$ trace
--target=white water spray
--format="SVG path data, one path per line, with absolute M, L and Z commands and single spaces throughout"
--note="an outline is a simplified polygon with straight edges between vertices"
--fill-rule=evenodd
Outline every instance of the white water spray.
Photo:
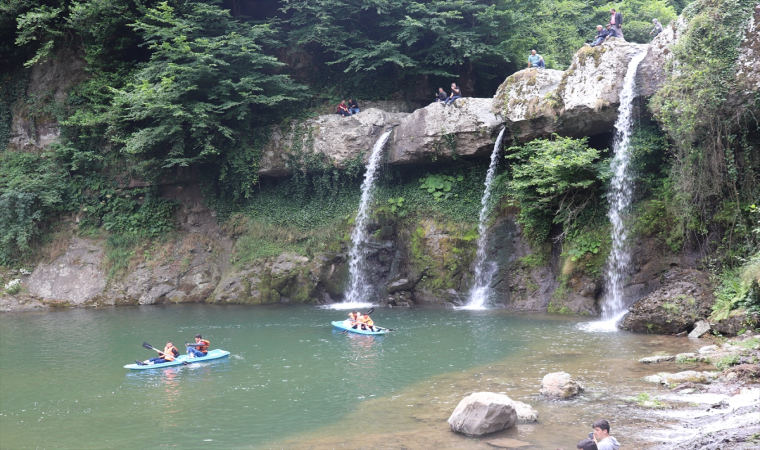
M 361 187 L 362 193 L 359 209 L 351 236 L 351 246 L 349 252 L 349 282 L 345 297 L 347 301 L 330 306 L 335 309 L 355 309 L 373 305 L 368 301 L 371 295 L 371 286 L 369 285 L 366 264 L 368 236 L 366 228 L 370 214 L 369 211 L 373 197 L 375 180 L 382 155 L 382 151 L 392 131 L 388 130 L 377 140 L 373 148 L 367 164 L 363 182 Z
M 486 309 L 489 291 L 489 287 L 493 277 L 498 268 L 497 264 L 493 261 L 486 261 L 487 228 L 487 224 L 489 209 L 489 202 L 491 194 L 492 186 L 498 165 L 500 149 L 505 129 L 504 127 L 499 134 L 493 148 L 490 165 L 487 174 L 485 182 L 485 190 L 481 202 L 482 206 L 480 211 L 478 228 L 479 234 L 477 245 L 477 251 L 473 270 L 475 282 L 471 288 L 468 303 L 460 309 L 479 310 Z
M 635 78 L 638 66 L 647 54 L 643 51 L 632 58 L 625 75 L 623 88 L 620 94 L 620 104 L 615 125 L 615 135 L 613 145 L 614 157 L 610 165 L 613 175 L 609 193 L 610 209 L 608 214 L 612 227 L 612 247 L 607 263 L 607 286 L 606 293 L 602 306 L 602 321 L 590 324 L 589 329 L 593 331 L 615 331 L 617 322 L 623 317 L 626 311 L 623 299 L 623 290 L 625 279 L 630 272 L 630 254 L 628 242 L 628 232 L 625 222 L 626 216 L 630 209 L 634 186 L 632 174 L 629 169 L 631 156 L 629 146 L 632 129 L 633 109 L 633 101 L 635 97 Z

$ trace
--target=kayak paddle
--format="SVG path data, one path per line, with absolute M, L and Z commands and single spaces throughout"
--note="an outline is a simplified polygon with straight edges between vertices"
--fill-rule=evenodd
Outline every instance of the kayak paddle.
M 142 345 L 144 348 L 154 350 L 158 352 L 163 354 L 163 351 L 157 349 L 151 346 L 149 343 L 145 342 Z

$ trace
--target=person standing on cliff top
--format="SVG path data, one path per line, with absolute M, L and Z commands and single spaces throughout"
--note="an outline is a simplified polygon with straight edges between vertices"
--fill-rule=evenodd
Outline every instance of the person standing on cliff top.
M 620 39 L 624 40 L 623 32 L 621 27 L 623 22 L 622 13 L 617 12 L 613 7 L 610 11 L 611 17 L 609 24 L 611 25 L 612 29 L 614 29 L 617 35 Z
M 597 445 L 597 450 L 618 450 L 621 446 L 616 439 L 610 435 L 610 425 L 608 421 L 604 419 L 600 419 L 593 423 L 593 438 Z

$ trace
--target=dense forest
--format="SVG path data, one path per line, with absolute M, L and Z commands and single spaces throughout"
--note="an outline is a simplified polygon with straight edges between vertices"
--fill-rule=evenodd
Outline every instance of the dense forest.
M 625 0 L 616 4 L 599 0 L 442 0 L 438 1 L 380 0 L 247 1 L 243 0 L 9 0 L 0 7 L 0 97 L 0 146 L 7 147 L 15 104 L 31 119 L 55 118 L 60 125 L 60 141 L 41 153 L 2 151 L 0 168 L 0 265 L 19 267 L 34 260 L 36 249 L 56 231 L 55 218 L 75 211 L 83 216 L 77 231 L 106 237 L 116 259 L 145 242 L 174 231 L 171 215 L 177 204 L 159 196 L 153 188 L 121 189 L 123 179 L 159 180 L 186 166 L 201 172 L 206 202 L 218 211 L 220 220 L 247 221 L 249 230 L 238 242 L 244 260 L 277 253 L 286 247 L 304 252 L 355 208 L 360 162 L 342 171 L 316 165 L 285 180 L 259 180 L 257 163 L 272 126 L 318 114 L 342 98 L 428 100 L 435 87 L 457 81 L 468 96 L 491 97 L 507 76 L 523 68 L 531 48 L 543 55 L 549 68 L 566 69 L 576 51 L 595 36 L 595 25 L 607 23 L 611 6 L 625 13 L 626 40 L 648 43 L 652 17 L 666 25 L 683 12 L 694 24 L 675 50 L 680 76 L 671 76 L 649 104 L 634 137 L 636 171 L 638 175 L 635 232 L 656 237 L 673 253 L 692 246 L 707 249 L 706 268 L 721 275 L 717 311 L 727 312 L 740 305 L 758 308 L 760 265 L 760 134 L 754 113 L 760 106 L 760 97 L 748 98 L 744 113 L 727 103 L 740 37 L 737 33 L 755 2 L 715 0 Z M 519 219 L 537 250 L 561 229 L 567 255 L 603 254 L 608 244 L 605 193 L 609 179 L 609 151 L 579 138 L 536 141 L 507 150 L 508 169 L 499 174 L 498 196 L 521 207 Z M 388 169 L 382 197 L 390 200 L 387 213 L 406 221 L 426 211 L 470 224 L 475 220 L 484 169 L 473 161 L 420 169 Z M 85 59 L 87 76 L 62 99 L 25 93 L 31 66 L 56 58 L 66 51 Z M 440 201 L 419 188 L 430 180 L 419 177 L 451 177 L 457 197 Z

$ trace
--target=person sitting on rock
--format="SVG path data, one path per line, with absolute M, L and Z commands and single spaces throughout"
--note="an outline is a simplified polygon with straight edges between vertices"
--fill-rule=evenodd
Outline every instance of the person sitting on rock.
M 538 54 L 535 49 L 531 51 L 531 55 L 528 58 L 528 68 L 545 68 L 545 64 L 542 56 Z
M 349 99 L 348 104 L 349 111 L 353 116 L 353 114 L 357 114 L 360 112 L 360 108 L 358 107 L 358 103 L 353 99 Z
M 337 106 L 337 110 L 336 113 L 344 117 L 351 116 L 351 113 L 345 101 L 346 100 L 341 100 L 340 104 Z
M 613 38 L 613 37 L 617 38 L 619 37 L 617 33 L 616 28 L 612 27 L 612 25 L 608 24 L 606 28 L 607 28 L 607 36 L 605 37 L 604 42 L 606 42 L 609 38 Z
M 461 98 L 461 92 L 460 88 L 455 84 L 457 83 L 452 83 L 451 86 L 452 91 L 450 95 L 446 100 L 444 103 L 444 107 L 445 106 L 452 104 L 456 100 L 460 98 Z
M 168 341 L 165 347 L 163 352 L 159 352 L 159 357 L 150 358 L 149 360 L 144 361 L 134 360 L 139 365 L 147 365 L 160 364 L 173 361 L 181 354 L 171 341 Z
M 656 38 L 663 30 L 663 26 L 659 23 L 658 19 L 654 18 L 653 20 L 652 18 L 653 28 L 649 34 L 654 34 L 653 38 Z
M 597 34 L 594 41 L 590 46 L 593 47 L 597 46 L 604 42 L 609 33 L 608 32 L 602 25 L 597 25 Z
M 437 103 L 445 103 L 446 100 L 448 96 L 447 95 L 442 87 L 438 87 L 438 93 L 435 94 L 436 102 Z
M 185 344 L 187 348 L 187 353 L 190 354 L 194 357 L 202 357 L 207 355 L 209 346 L 210 346 L 210 341 L 203 339 L 202 338 L 201 334 L 196 334 L 195 339 L 196 342 L 193 344 Z

